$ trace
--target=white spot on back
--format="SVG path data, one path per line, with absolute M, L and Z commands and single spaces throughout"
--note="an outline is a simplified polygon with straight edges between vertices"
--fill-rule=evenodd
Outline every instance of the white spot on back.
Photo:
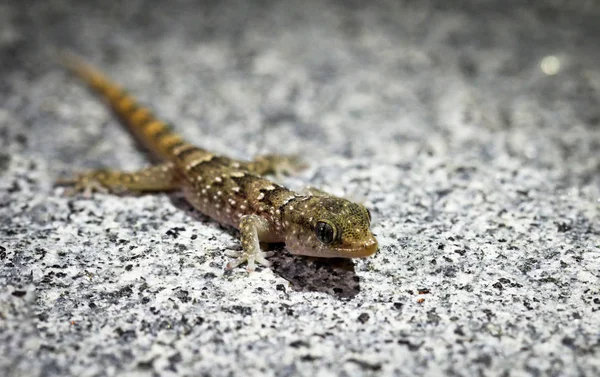
M 208 154 L 200 158 L 198 158 L 192 161 L 186 166 L 186 170 L 188 170 L 188 171 L 192 169 L 198 165 L 206 161 L 210 161 L 213 157 L 213 155 Z
M 173 150 L 173 154 L 177 155 L 183 151 L 184 150 L 192 148 L 194 148 L 188 144 L 185 144 L 178 147 Z

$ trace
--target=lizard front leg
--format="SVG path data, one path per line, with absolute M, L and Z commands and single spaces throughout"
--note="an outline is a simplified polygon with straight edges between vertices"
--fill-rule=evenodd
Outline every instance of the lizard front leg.
M 243 168 L 261 176 L 268 175 L 276 175 L 274 176 L 289 175 L 301 171 L 307 168 L 308 166 L 299 156 L 293 155 L 284 155 L 268 154 L 255 157 L 255 158 L 252 162 L 244 163 Z
M 247 271 L 253 271 L 255 267 L 255 262 L 267 267 L 270 266 L 270 262 L 265 258 L 269 255 L 260 249 L 260 239 L 270 239 L 271 228 L 267 220 L 257 215 L 244 215 L 240 221 L 239 226 L 241 237 L 242 251 L 231 255 L 238 258 L 227 264 L 227 269 L 232 269 L 245 262 L 248 262 Z
M 96 170 L 80 174 L 74 178 L 70 179 L 61 179 L 57 180 L 57 184 L 62 185 L 72 185 L 75 192 L 82 192 L 88 196 L 94 191 L 117 193 L 130 192 L 137 193 L 163 191 L 169 191 L 179 188 L 177 171 L 172 163 L 166 163 L 146 168 L 136 172 L 130 172 L 114 171 L 105 169 L 101 170 Z
M 307 186 L 309 187 L 305 187 L 302 191 L 303 194 L 311 196 L 320 197 L 330 197 L 334 196 L 322 190 L 312 186 Z

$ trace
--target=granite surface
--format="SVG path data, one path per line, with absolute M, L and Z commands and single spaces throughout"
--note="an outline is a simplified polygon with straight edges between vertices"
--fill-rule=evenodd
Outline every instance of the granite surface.
M 600 8 L 592 1 L 526 1 L 250 2 L 138 1 L 104 2 L 48 0 L 0 2 L 0 376 L 377 376 L 600 376 L 600 98 Z M 381 249 L 374 257 L 357 261 L 298 258 L 279 248 L 270 268 L 249 274 L 242 268 L 225 273 L 225 250 L 237 242 L 237 233 L 193 212 L 180 195 L 67 197 L 52 183 L 57 176 L 96 167 L 136 170 L 149 162 L 102 103 L 56 63 L 55 53 L 60 47 L 75 50 L 119 81 L 197 144 L 241 159 L 265 152 L 301 153 L 312 167 L 301 174 L 281 181 L 298 190 L 307 184 L 362 201 L 371 208 Z

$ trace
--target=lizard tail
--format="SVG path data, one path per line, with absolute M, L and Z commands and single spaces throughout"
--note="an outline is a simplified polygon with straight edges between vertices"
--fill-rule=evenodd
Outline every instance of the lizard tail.
M 164 160 L 173 160 L 177 157 L 176 149 L 182 147 L 186 148 L 188 144 L 184 141 L 182 137 L 173 131 L 171 126 L 155 117 L 149 109 L 139 104 L 136 100 L 117 84 L 109 79 L 101 72 L 92 66 L 86 63 L 79 57 L 69 52 L 60 52 L 60 58 L 64 65 L 72 71 L 105 99 L 111 107 L 127 125 L 132 133 L 139 139 L 144 146 Z

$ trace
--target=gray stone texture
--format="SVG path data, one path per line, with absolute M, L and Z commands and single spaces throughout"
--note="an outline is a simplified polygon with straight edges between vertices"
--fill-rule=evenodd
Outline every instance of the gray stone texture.
M 600 376 L 600 4 L 594 1 L 287 1 L 234 2 L 166 1 L 7 1 L 0 2 L 0 376 L 350 376 L 373 375 L 416 376 Z M 310 185 L 364 202 L 371 208 L 381 249 L 374 257 L 357 261 L 298 258 L 279 248 L 272 267 L 249 274 L 242 268 L 225 273 L 225 250 L 237 242 L 237 233 L 193 212 L 180 195 L 67 197 L 52 184 L 57 176 L 103 166 L 131 171 L 149 162 L 103 103 L 57 63 L 55 52 L 62 47 L 73 50 L 108 73 L 198 145 L 241 159 L 268 152 L 301 153 L 311 167 L 300 175 L 280 180 L 295 189 Z

